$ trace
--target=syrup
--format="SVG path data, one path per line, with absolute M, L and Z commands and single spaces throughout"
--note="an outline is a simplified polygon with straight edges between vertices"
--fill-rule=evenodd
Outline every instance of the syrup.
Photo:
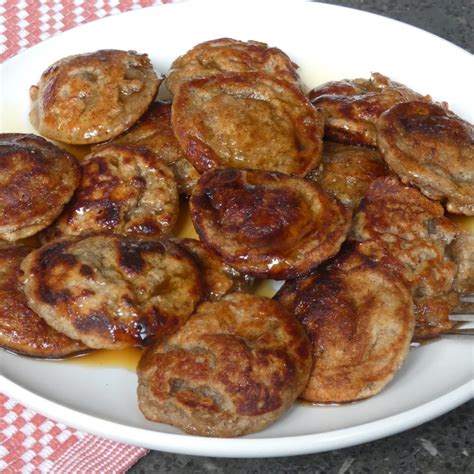
M 135 372 L 142 353 L 141 349 L 136 347 L 127 348 L 118 350 L 98 350 L 67 359 L 64 359 L 64 362 L 95 367 L 112 367 L 125 368 L 131 371 Z

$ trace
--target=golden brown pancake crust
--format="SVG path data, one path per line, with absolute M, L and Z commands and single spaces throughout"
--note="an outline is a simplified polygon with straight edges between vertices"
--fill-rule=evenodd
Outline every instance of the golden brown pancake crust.
M 341 203 L 321 190 L 313 183 L 302 178 L 285 175 L 281 173 L 252 170 L 240 170 L 228 168 L 220 168 L 203 174 L 193 192 L 190 201 L 191 218 L 202 241 L 230 265 L 240 271 L 257 277 L 287 279 L 306 273 L 323 261 L 337 253 L 350 225 L 350 213 Z
M 87 346 L 77 341 L 71 339 L 53 329 L 42 319 L 28 307 L 26 299 L 21 289 L 20 280 L 21 275 L 20 264 L 32 249 L 24 246 L 12 246 L 0 245 L 0 346 L 8 350 L 25 355 L 43 358 L 61 358 L 73 355 L 88 350 Z
M 171 124 L 171 104 L 162 102 L 154 102 L 138 122 L 128 130 L 105 145 L 119 143 L 128 144 L 146 147 L 156 155 L 156 157 L 166 163 L 173 171 L 178 185 L 178 189 L 181 194 L 189 195 L 194 186 L 199 178 L 199 174 L 191 164 L 185 157 L 174 135 Z
M 138 390 L 139 408 L 148 419 L 173 425 L 194 435 L 227 437 L 243 435 L 261 430 L 280 417 L 291 405 L 306 385 L 312 362 L 309 341 L 302 327 L 294 317 L 275 302 L 266 298 L 237 293 L 225 296 L 221 301 L 203 303 L 178 333 L 159 341 L 148 349 L 139 363 L 138 372 L 139 381 Z
M 332 141 L 356 145 L 377 146 L 377 137 L 375 125 L 377 120 L 382 113 L 398 103 L 413 100 L 429 100 L 429 96 L 424 98 L 419 94 L 379 73 L 373 73 L 370 80 L 363 79 L 332 81 L 313 89 L 309 94 L 310 101 L 325 115 L 325 138 Z
M 314 363 L 309 381 L 301 397 L 312 402 L 346 402 L 366 398 L 380 392 L 393 377 L 403 362 L 408 352 L 414 329 L 414 315 L 410 287 L 401 276 L 399 263 L 387 254 L 382 245 L 372 242 L 346 244 L 340 254 L 311 275 L 285 283 L 275 298 L 294 314 L 303 325 L 312 342 Z
M 176 239 L 175 242 L 187 251 L 194 259 L 199 269 L 203 285 L 203 300 L 216 300 L 221 298 L 228 293 L 241 291 L 246 292 L 250 291 L 251 284 L 253 283 L 253 278 L 242 274 L 228 265 L 215 254 L 209 251 L 201 241 L 194 239 L 186 238 L 184 239 Z
M 474 294 L 474 235 L 468 232 L 462 232 L 451 244 L 448 250 L 450 256 L 457 263 L 457 273 L 453 285 L 454 289 L 461 294 Z
M 330 142 L 324 142 L 323 155 L 323 160 L 319 167 L 310 172 L 307 178 L 315 182 L 324 190 L 340 200 L 343 204 L 352 209 L 356 208 L 364 195 L 368 187 L 372 181 L 381 176 L 385 176 L 387 173 L 383 160 L 379 152 L 373 148 L 347 145 Z
M 0 239 L 12 241 L 27 237 L 35 234 L 49 225 L 61 212 L 65 203 L 69 201 L 80 180 L 80 170 L 76 159 L 68 153 L 38 136 L 26 134 L 0 134 Z
M 118 144 L 104 147 L 87 156 L 82 166 L 82 175 L 81 182 L 72 199 L 52 228 L 46 231 L 46 237 L 52 238 L 67 235 L 76 235 L 93 232 L 111 232 L 119 234 L 153 237 L 165 236 L 172 231 L 177 221 L 179 209 L 179 198 L 173 174 L 169 167 L 159 160 L 148 149 Z
M 175 60 L 171 66 L 169 75 L 166 80 L 166 85 L 174 96 L 183 82 L 187 80 L 212 76 L 228 72 L 238 73 L 245 72 L 264 72 L 277 78 L 296 83 L 298 79 L 297 67 L 284 52 L 277 48 L 270 48 L 264 43 L 253 41 L 244 42 L 229 38 L 223 38 L 200 43 L 194 47 L 184 55 Z
M 474 127 L 440 105 L 418 101 L 399 104 L 383 114 L 377 124 L 378 144 L 386 162 L 392 171 L 396 173 L 404 183 L 415 185 L 427 197 L 444 202 L 448 211 L 459 214 L 474 215 Z
M 147 55 L 142 55 L 133 51 L 101 50 L 95 52 L 66 57 L 51 65 L 43 73 L 37 86 L 32 86 L 30 93 L 32 101 L 30 120 L 40 134 L 59 141 L 72 144 L 88 144 L 101 142 L 116 136 L 134 124 L 146 110 L 156 96 L 160 82 Z
M 453 280 L 457 271 L 457 266 L 446 253 L 447 247 L 459 232 L 457 226 L 445 217 L 443 208 L 439 203 L 428 199 L 415 188 L 403 185 L 395 176 L 376 179 L 369 188 L 353 220 L 353 235 L 358 240 L 377 240 L 383 243 L 394 257 L 404 265 L 404 276 L 412 285 L 417 318 L 416 337 L 433 337 L 452 327 L 453 323 L 448 320 L 449 313 L 457 305 L 458 297 L 452 290 Z
M 156 337 L 176 331 L 188 319 L 201 296 L 201 287 L 197 268 L 192 259 L 174 243 L 164 240 L 160 241 L 142 240 L 136 238 L 107 235 L 97 235 L 86 237 L 70 237 L 55 241 L 31 253 L 23 262 L 21 267 L 24 272 L 24 290 L 30 307 L 34 310 L 53 327 L 70 336 L 82 341 L 90 347 L 115 349 L 135 345 L 145 345 Z
M 320 163 L 322 148 L 323 121 L 322 116 L 295 85 L 271 77 L 262 73 L 241 73 L 239 74 L 223 74 L 212 77 L 191 80 L 184 83 L 175 97 L 172 106 L 172 123 L 175 134 L 184 152 L 189 160 L 201 173 L 218 166 L 259 169 L 271 171 L 275 170 L 291 174 L 304 175 Z

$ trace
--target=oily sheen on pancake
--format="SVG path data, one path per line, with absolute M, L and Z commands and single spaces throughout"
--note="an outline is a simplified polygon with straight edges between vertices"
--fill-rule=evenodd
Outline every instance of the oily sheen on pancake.
M 387 253 L 383 246 L 374 242 L 347 244 L 339 255 L 311 275 L 285 283 L 275 298 L 297 317 L 304 327 L 312 342 L 314 361 L 310 379 L 301 397 L 311 402 L 345 402 L 363 399 L 380 392 L 393 377 L 402 364 L 408 352 L 414 329 L 414 316 L 410 285 L 402 277 L 400 264 Z
M 114 235 L 93 235 L 89 236 L 67 237 L 52 242 L 29 254 L 21 266 L 24 273 L 24 290 L 29 306 L 41 316 L 51 326 L 93 348 L 119 349 L 124 347 L 146 345 L 156 337 L 176 331 L 187 319 L 193 311 L 201 296 L 201 285 L 197 267 L 191 257 L 171 241 L 143 240 L 137 238 Z
M 20 269 L 21 262 L 33 249 L 22 245 L 0 244 L 0 346 L 13 352 L 41 358 L 62 358 L 89 350 L 87 346 L 58 332 L 50 326 L 32 310 L 28 307 L 27 302 L 22 290 L 20 280 L 22 273 Z
M 202 241 L 230 265 L 242 272 L 258 277 L 281 279 L 293 278 L 308 272 L 323 261 L 337 253 L 346 236 L 350 223 L 350 213 L 340 202 L 323 191 L 315 184 L 302 178 L 290 176 L 281 173 L 225 168 L 220 168 L 204 174 L 193 191 L 190 201 L 191 216 L 195 227 Z
M 279 304 L 267 298 L 252 295 L 235 293 L 226 296 L 220 301 L 203 303 L 178 333 L 159 340 L 145 352 L 138 366 L 138 394 L 139 408 L 148 419 L 174 425 L 191 434 L 206 436 L 233 437 L 259 431 L 283 415 L 299 395 L 307 383 L 312 361 L 309 340 L 299 322 Z

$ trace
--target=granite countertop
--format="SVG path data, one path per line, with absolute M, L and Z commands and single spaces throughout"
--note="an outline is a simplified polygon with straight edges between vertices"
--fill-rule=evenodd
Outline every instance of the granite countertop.
M 228 459 L 179 455 L 154 451 L 140 460 L 128 473 L 132 474 L 153 472 L 162 473 L 250 473 L 351 473 L 416 473 L 474 473 L 474 400 L 432 421 L 397 435 L 362 445 L 313 455 L 267 459 Z M 419 27 L 446 39 L 469 51 L 474 52 L 474 11 L 472 0 L 400 0 L 396 2 L 391 0 L 343 0 L 322 2 L 351 7 L 387 16 Z

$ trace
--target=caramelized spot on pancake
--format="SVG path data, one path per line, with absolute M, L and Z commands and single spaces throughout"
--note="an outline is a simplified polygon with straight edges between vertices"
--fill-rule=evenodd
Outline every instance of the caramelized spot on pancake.
M 190 202 L 191 213 L 194 225 L 203 242 L 226 262 L 240 271 L 254 276 L 281 279 L 290 278 L 306 273 L 323 261 L 336 253 L 344 239 L 349 226 L 349 213 L 341 204 L 311 183 L 301 178 L 288 176 L 281 173 L 222 168 L 203 174 L 194 190 Z
M 138 367 L 139 385 L 138 389 L 139 407 L 148 419 L 172 424 L 189 433 L 207 436 L 237 436 L 261 430 L 282 415 L 289 407 L 305 386 L 311 366 L 310 345 L 306 335 L 297 320 L 276 303 L 266 298 L 236 293 L 224 296 L 222 300 L 202 304 L 179 332 L 156 342 L 143 356 Z
M 378 143 L 385 160 L 391 170 L 397 174 L 403 182 L 416 186 L 427 197 L 444 202 L 449 212 L 474 216 L 474 127 L 451 112 L 445 107 L 436 104 L 421 102 L 407 102 L 396 106 L 384 113 L 377 124 Z

